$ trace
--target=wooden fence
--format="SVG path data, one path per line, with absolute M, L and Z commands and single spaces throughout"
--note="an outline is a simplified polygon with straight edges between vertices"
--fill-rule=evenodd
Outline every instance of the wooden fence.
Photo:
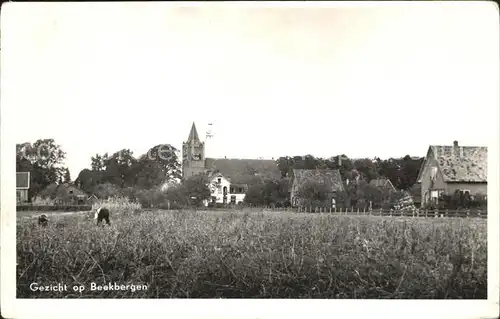
M 411 217 L 444 218 L 487 218 L 487 210 L 470 209 L 468 210 L 463 209 L 449 210 L 426 209 L 406 210 L 399 210 L 377 209 L 370 210 L 366 209 L 346 208 L 316 207 L 282 207 L 278 208 L 270 206 L 255 206 L 251 207 L 247 206 L 234 206 L 236 207 L 212 208 L 196 208 L 200 210 L 229 211 L 255 211 L 284 212 L 307 213 L 325 213 L 339 215 L 347 215 L 354 216 L 358 215 L 363 216 L 376 216 L 399 217 Z
M 353 215 L 376 216 L 401 217 L 416 217 L 439 218 L 451 218 L 455 217 L 462 218 L 487 218 L 487 210 L 469 209 L 444 210 L 432 209 L 400 210 L 376 209 L 370 210 L 366 209 L 346 208 L 316 207 L 308 207 L 282 208 L 264 207 L 263 210 L 280 212 L 281 211 L 285 212 L 310 213 L 326 213 L 340 215 Z

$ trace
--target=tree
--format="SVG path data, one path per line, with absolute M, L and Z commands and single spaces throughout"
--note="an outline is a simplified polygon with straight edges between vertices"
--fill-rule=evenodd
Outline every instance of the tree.
M 283 206 L 288 199 L 288 180 L 267 180 L 261 188 L 261 193 L 264 205 L 276 205 Z
M 67 183 L 71 183 L 71 177 L 70 172 L 68 168 L 64 168 L 64 182 Z
M 91 157 L 91 169 L 94 171 L 104 171 L 106 168 L 106 163 L 108 160 L 108 153 L 105 153 L 105 154 L 101 156 L 102 155 L 96 154 L 95 156 Z
M 92 193 L 95 187 L 99 184 L 103 183 L 103 172 L 101 171 L 95 171 L 87 169 L 83 169 L 79 174 L 76 180 L 75 181 L 75 185 L 79 188 L 88 193 Z
M 264 200 L 263 191 L 264 185 L 262 184 L 254 184 L 249 186 L 245 194 L 244 203 L 257 206 L 264 205 Z
M 197 175 L 190 177 L 184 181 L 183 185 L 184 191 L 185 196 L 187 197 L 189 202 L 196 205 L 201 205 L 204 200 L 208 200 L 211 196 L 211 192 L 209 188 L 209 181 L 207 176 L 201 175 Z
M 146 154 L 142 155 L 137 163 L 135 173 L 136 171 L 136 186 L 143 188 L 150 188 L 162 185 L 162 184 L 174 182 L 181 178 L 181 165 L 177 154 L 178 150 L 169 144 L 159 144 L 150 149 Z
M 111 156 L 105 160 L 105 165 L 106 169 L 104 173 L 104 181 L 115 185 L 121 188 L 134 185 L 136 178 L 135 170 L 137 162 L 133 155 L 132 151 L 128 149 L 122 149 Z
M 64 167 L 62 167 L 66 155 L 59 145 L 55 143 L 54 139 L 40 139 L 32 144 L 27 142 L 16 145 L 16 171 L 26 171 L 30 172 L 30 191 L 29 193 L 30 199 L 36 196 L 40 191 L 48 186 L 61 180 L 64 174 Z
M 106 199 L 111 197 L 123 195 L 121 193 L 121 189 L 115 185 L 110 183 L 105 183 L 103 184 L 99 184 L 94 187 L 92 191 L 93 194 L 102 199 Z
M 301 200 L 303 205 L 310 206 L 314 206 L 323 205 L 328 198 L 327 194 L 331 191 L 325 184 L 321 184 L 314 180 L 308 180 L 298 187 L 297 195 Z

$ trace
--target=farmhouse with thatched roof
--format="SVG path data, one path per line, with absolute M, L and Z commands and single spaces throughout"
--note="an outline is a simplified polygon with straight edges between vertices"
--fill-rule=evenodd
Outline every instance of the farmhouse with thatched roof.
M 433 203 L 437 203 L 439 199 L 442 195 L 453 195 L 456 191 L 473 196 L 477 194 L 487 195 L 487 147 L 475 146 L 459 146 L 457 141 L 454 141 L 453 145 L 449 146 L 433 145 L 429 146 L 426 158 L 423 163 L 418 176 L 417 181 L 421 186 L 421 197 L 422 205 Z
M 293 169 L 293 180 L 291 190 L 291 200 L 292 206 L 298 206 L 302 204 L 303 200 L 300 196 L 300 190 L 306 183 L 311 182 L 317 183 L 321 185 L 324 185 L 327 190 L 326 197 L 329 203 L 332 203 L 332 199 L 336 199 L 338 194 L 344 191 L 344 188 L 341 175 L 339 170 L 323 169 Z

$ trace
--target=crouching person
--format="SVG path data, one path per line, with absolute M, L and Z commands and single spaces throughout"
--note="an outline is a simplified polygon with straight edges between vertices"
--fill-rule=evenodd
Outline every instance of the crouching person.
M 110 213 L 108 209 L 104 207 L 101 207 L 96 210 L 95 216 L 94 220 L 95 218 L 97 221 L 97 225 L 99 226 L 103 220 L 105 221 L 107 225 L 110 225 Z
M 46 227 L 48 224 L 48 218 L 46 214 L 43 214 L 38 217 L 38 225 L 44 227 Z

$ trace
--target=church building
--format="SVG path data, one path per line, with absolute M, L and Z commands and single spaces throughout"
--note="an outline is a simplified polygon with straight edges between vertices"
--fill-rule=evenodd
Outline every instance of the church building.
M 194 121 L 193 123 L 188 138 L 182 145 L 182 177 L 185 179 L 199 174 L 203 174 L 211 177 L 211 185 L 218 185 L 212 188 L 212 203 L 237 203 L 243 201 L 248 186 L 265 178 L 274 178 L 279 179 L 281 175 L 275 160 L 251 159 L 211 158 L 207 158 L 205 152 L 205 143 L 200 140 Z

